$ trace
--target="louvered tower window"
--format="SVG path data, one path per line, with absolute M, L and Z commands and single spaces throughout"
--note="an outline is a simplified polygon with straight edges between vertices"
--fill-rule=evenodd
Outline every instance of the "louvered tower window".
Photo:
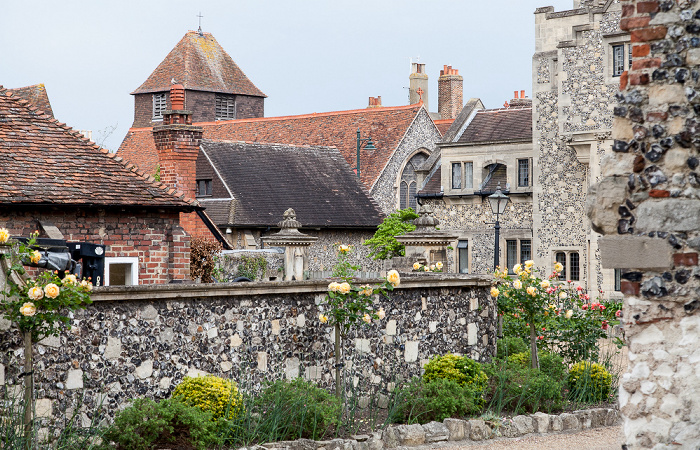
M 167 96 L 164 92 L 159 94 L 153 94 L 153 119 L 157 120 L 161 120 L 163 117 L 163 113 L 167 108 Z
M 235 96 L 231 95 L 217 94 L 215 102 L 216 116 L 216 120 L 227 120 L 236 118 L 235 103 Z

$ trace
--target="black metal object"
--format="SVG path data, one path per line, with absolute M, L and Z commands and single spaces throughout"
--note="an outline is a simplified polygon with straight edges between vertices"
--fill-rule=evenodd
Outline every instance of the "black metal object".
M 37 264 L 30 261 L 23 261 L 24 264 L 31 267 L 38 267 L 47 269 L 57 271 L 60 278 L 64 278 L 66 271 L 76 274 L 76 262 L 72 258 L 65 240 L 44 238 L 36 238 L 35 244 L 32 247 L 32 249 L 38 251 L 41 256 Z M 25 244 L 29 241 L 29 238 L 17 237 L 15 239 Z
M 67 244 L 73 259 L 80 262 L 81 271 L 77 275 L 81 278 L 89 278 L 95 286 L 100 286 L 104 285 L 105 245 L 82 242 L 77 243 L 69 243 Z

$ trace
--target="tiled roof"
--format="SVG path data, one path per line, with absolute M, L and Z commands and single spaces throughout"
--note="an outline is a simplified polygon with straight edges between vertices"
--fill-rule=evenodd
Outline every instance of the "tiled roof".
M 171 82 L 173 78 L 188 90 L 194 90 L 265 97 L 267 96 L 256 87 L 210 33 L 200 33 L 189 30 L 141 86 L 135 90 L 132 94 L 166 91 L 170 90 Z
M 441 191 L 441 166 L 438 166 L 436 170 L 430 177 L 425 185 L 419 192 L 421 194 L 439 194 Z
M 532 107 L 519 108 L 515 108 L 508 108 L 485 110 L 479 111 L 472 120 L 457 141 L 463 143 L 492 142 L 495 141 L 532 141 Z
M 37 109 L 37 112 L 41 112 L 53 118 L 53 111 L 44 84 L 37 84 L 35 85 L 20 88 L 8 89 L 8 90 L 18 97 L 24 99 Z
M 235 199 L 234 204 L 216 200 L 202 202 L 218 226 L 274 226 L 281 220 L 286 209 L 293 208 L 299 221 L 306 227 L 355 228 L 376 227 L 382 220 L 381 212 L 349 168 L 345 160 L 335 148 L 315 146 L 301 146 L 204 140 L 201 146 L 202 150 L 213 164 Z
M 196 202 L 181 198 L 183 193 L 176 193 L 150 177 L 146 178 L 132 165 L 127 165 L 117 156 L 99 148 L 77 132 L 47 115 L 41 114 L 25 100 L 0 86 L 0 181 L 0 205 L 37 204 L 114 206 L 152 206 L 174 208 L 183 211 L 198 209 Z
M 203 129 L 203 138 L 213 140 L 235 140 L 253 142 L 278 143 L 296 145 L 317 145 L 337 147 L 349 165 L 354 168 L 356 164 L 356 134 L 359 127 L 363 139 L 370 135 L 377 150 L 370 151 L 361 149 L 361 180 L 369 190 L 376 181 L 406 133 L 422 106 L 417 104 L 397 107 L 383 107 L 344 111 L 291 116 L 198 123 Z M 128 160 L 138 161 L 144 171 L 153 174 L 158 161 L 152 134 L 152 128 L 131 128 L 127 134 L 119 149 L 118 154 Z
M 440 120 L 435 120 L 434 122 L 439 131 L 442 137 L 443 136 L 444 136 L 446 132 L 447 132 L 454 121 L 454 119 L 442 119 Z

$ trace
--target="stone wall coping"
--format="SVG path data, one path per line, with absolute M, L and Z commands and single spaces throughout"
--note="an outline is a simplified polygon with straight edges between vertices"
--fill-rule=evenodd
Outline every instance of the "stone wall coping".
M 192 284 L 178 284 L 123 286 L 95 287 L 90 298 L 95 302 L 104 301 L 162 300 L 172 300 L 198 298 L 249 296 L 254 295 L 274 295 L 315 292 L 320 293 L 326 293 L 330 280 L 307 280 L 303 281 L 244 282 L 234 283 Z M 432 274 L 434 275 L 403 277 L 400 284 L 396 289 L 438 288 L 459 287 L 476 287 L 491 286 L 493 277 L 486 275 Z M 357 280 L 361 284 L 377 284 L 383 282 L 383 279 L 374 278 Z

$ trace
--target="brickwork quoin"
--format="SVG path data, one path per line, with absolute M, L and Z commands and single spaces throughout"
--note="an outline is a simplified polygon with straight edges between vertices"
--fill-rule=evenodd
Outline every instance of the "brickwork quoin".
M 700 141 L 700 7 L 696 0 L 652 1 L 624 0 L 620 28 L 631 33 L 633 63 L 627 76 L 622 77 L 615 114 L 612 155 L 619 170 L 602 179 L 589 211 L 593 226 L 607 234 L 601 247 L 604 266 L 621 269 L 625 296 L 624 322 L 630 357 L 629 371 L 620 382 L 620 405 L 623 418 L 626 448 L 698 448 L 700 444 L 700 339 L 700 267 L 697 260 L 700 247 L 700 174 L 698 170 Z M 630 245 L 618 245 L 630 239 Z

